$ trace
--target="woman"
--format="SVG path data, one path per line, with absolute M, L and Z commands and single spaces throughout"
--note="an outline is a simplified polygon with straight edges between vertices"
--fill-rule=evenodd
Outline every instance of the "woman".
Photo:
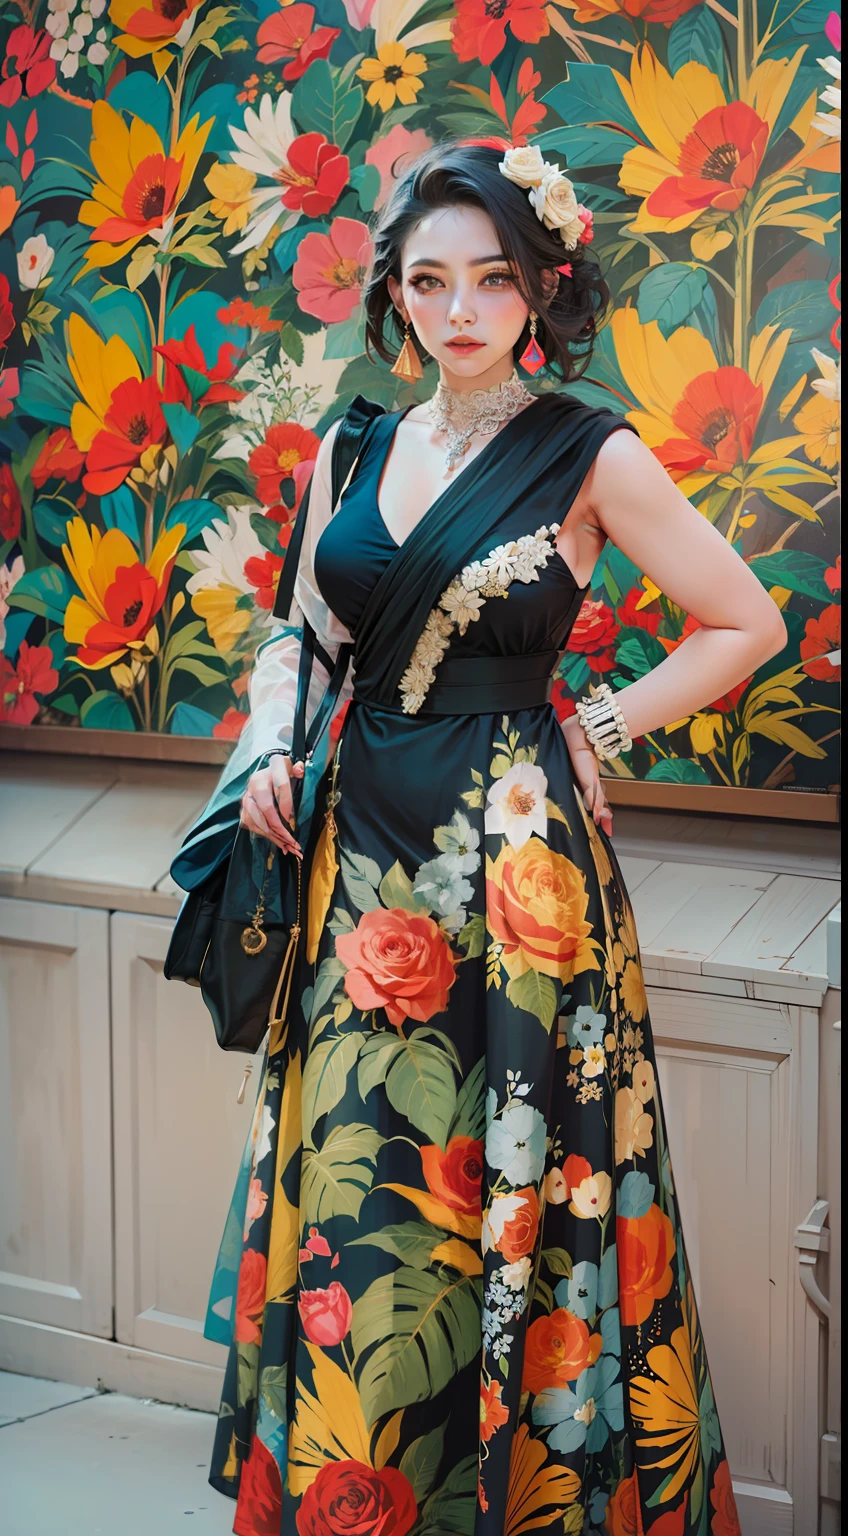
M 379 220 L 364 299 L 370 348 L 413 379 L 422 353 L 439 365 L 436 395 L 403 411 L 374 414 L 352 479 L 331 517 L 329 431 L 318 454 L 290 624 L 261 647 L 251 685 L 252 733 L 240 756 L 278 748 L 269 765 L 251 773 L 240 811 L 243 825 L 301 860 L 309 923 L 283 1033 L 270 1040 L 244 1172 L 230 1218 L 239 1271 L 234 1328 L 210 1479 L 237 1500 L 234 1529 L 241 1536 L 384 1536 L 591 1531 L 729 1536 L 739 1527 L 687 1265 L 663 1123 L 634 919 L 613 851 L 599 759 L 723 695 L 785 644 L 780 611 L 717 531 L 691 506 L 627 421 L 556 391 L 533 397 L 514 370 L 517 359 L 567 382 L 590 351 L 598 310 L 609 294 L 586 250 L 592 215 L 577 205 L 570 182 L 535 149 L 475 140 L 429 150 L 397 185 Z M 560 726 L 550 702 L 550 679 L 608 538 L 700 625 L 658 668 L 610 698 L 599 692 Z M 307 614 L 329 656 L 354 641 L 352 699 L 305 841 L 293 829 L 289 756 L 300 613 Z

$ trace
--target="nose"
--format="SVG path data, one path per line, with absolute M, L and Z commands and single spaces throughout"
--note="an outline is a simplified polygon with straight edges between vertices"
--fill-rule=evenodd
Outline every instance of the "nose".
M 458 329 L 464 325 L 472 325 L 476 320 L 476 313 L 471 298 L 471 293 L 462 285 L 458 285 L 454 291 L 449 308 L 448 315 L 449 323 Z

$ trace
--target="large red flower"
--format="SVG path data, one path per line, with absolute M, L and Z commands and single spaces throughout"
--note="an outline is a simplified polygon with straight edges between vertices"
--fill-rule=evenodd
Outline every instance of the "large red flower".
M 249 1459 L 242 1465 L 233 1530 L 236 1536 L 279 1536 L 282 1500 L 282 1482 L 280 1468 L 275 1458 L 256 1434 L 254 1434 Z
M 600 672 L 609 671 L 615 664 L 615 653 L 613 643 L 619 632 L 620 626 L 613 612 L 603 601 L 587 598 L 582 605 L 567 642 L 567 651 L 584 655 L 591 669 Z
M 233 358 L 234 348 L 232 343 L 222 344 L 219 349 L 216 364 L 210 369 L 196 336 L 196 326 L 192 324 L 181 341 L 174 339 L 154 349 L 165 361 L 165 383 L 163 398 L 167 403 L 178 402 L 190 409 L 195 405 L 201 409 L 208 405 L 239 400 L 244 397 L 245 391 L 235 387 L 230 383 L 237 366 Z
M 770 132 L 768 123 L 746 102 L 732 101 L 710 109 L 698 122 L 681 144 L 677 162 L 680 175 L 666 177 L 647 198 L 646 208 L 651 215 L 675 219 L 692 210 L 714 209 L 723 212 L 736 212 L 753 186 L 765 153 Z
M 483 1169 L 483 1141 L 464 1136 L 454 1136 L 449 1141 L 445 1151 L 436 1145 L 426 1145 L 421 1148 L 422 1169 L 430 1192 L 445 1205 L 464 1214 L 481 1216 L 481 1184 Z
M 285 207 L 302 212 L 312 218 L 328 213 L 349 181 L 349 159 L 319 132 L 309 132 L 294 139 L 287 152 L 286 161 L 281 167 L 277 177 L 285 188 L 281 200 Z
M 78 480 L 85 463 L 85 456 L 79 449 L 69 429 L 61 426 L 51 433 L 40 452 L 31 472 L 30 478 L 37 489 L 41 489 L 48 480 L 57 479 L 72 482 Z
M 22 726 L 30 725 L 38 713 L 40 705 L 35 696 L 50 694 L 58 687 L 59 675 L 53 664 L 53 655 L 49 646 L 33 647 L 23 640 L 20 645 L 17 666 L 13 666 L 6 656 L 0 656 L 0 722 Z
M 51 38 L 45 30 L 36 31 L 31 25 L 20 25 L 12 30 L 5 46 L 5 55 L 0 74 L 0 106 L 10 108 L 19 100 L 24 92 L 29 99 L 37 96 L 54 82 L 56 77 L 56 64 L 50 56 Z
M 341 34 L 338 28 L 321 26 L 314 30 L 315 7 L 298 1 L 279 13 L 267 18 L 261 23 L 257 33 L 257 41 L 260 45 L 257 58 L 260 63 L 272 63 L 284 59 L 288 60 L 282 71 L 283 80 L 295 81 L 304 74 L 313 60 L 327 58 L 334 42 Z
M 4 274 L 0 273 L 0 346 L 4 345 L 15 328 L 15 322 L 13 310 L 10 300 L 10 283 Z
M 264 1308 L 267 1266 L 266 1256 L 258 1250 L 246 1249 L 242 1254 L 239 1272 L 235 1317 L 234 1338 L 236 1342 L 251 1343 L 261 1343 L 261 1325 Z
M 145 455 L 162 444 L 167 434 L 167 425 L 162 411 L 158 386 L 153 378 L 139 380 L 130 377 L 116 387 L 104 419 L 106 430 L 97 433 L 88 452 L 83 486 L 94 494 L 103 495 L 110 493 L 125 481 L 130 472 L 141 464 Z
M 590 1363 L 591 1349 L 588 1325 L 565 1308 L 557 1307 L 550 1315 L 537 1318 L 527 1330 L 522 1386 L 535 1395 L 547 1388 L 563 1388 L 574 1382 Z
M 5 540 L 18 538 L 21 527 L 22 506 L 20 492 L 10 465 L 6 463 L 0 465 L 0 536 Z
M 258 606 L 268 611 L 273 608 L 280 574 L 284 562 L 282 556 L 277 556 L 269 551 L 262 556 L 252 556 L 244 563 L 244 574 L 246 579 L 255 589 L 255 595 Z
M 731 1476 L 728 1463 L 725 1458 L 716 1469 L 710 1494 L 710 1501 L 714 1511 L 711 1520 L 711 1536 L 741 1536 L 739 1520 L 733 1492 Z
M 637 608 L 638 602 L 645 597 L 645 590 L 639 587 L 632 587 L 627 593 L 624 601 L 616 610 L 616 616 L 622 627 L 640 627 L 655 637 L 663 618 L 662 613 L 649 613 L 646 608 L 642 609 Z
M 327 1289 L 302 1290 L 298 1298 L 298 1307 L 305 1334 L 308 1340 L 324 1348 L 336 1346 L 345 1338 L 350 1328 L 352 1317 L 352 1302 L 347 1290 L 337 1281 L 333 1281 Z
M 385 1465 L 379 1472 L 356 1459 L 325 1463 L 304 1494 L 295 1518 L 298 1536 L 378 1536 L 406 1536 L 417 1518 L 417 1504 L 410 1481 L 399 1469 Z
M 92 238 L 115 244 L 129 240 L 138 240 L 151 231 L 160 229 L 176 206 L 184 162 L 162 154 L 155 153 L 144 158 L 129 176 L 122 198 L 122 216 L 115 215 L 104 220 L 94 228 Z
M 715 475 L 729 473 L 739 464 L 748 461 L 763 403 L 763 385 L 755 383 L 744 369 L 729 365 L 698 375 L 687 384 L 673 412 L 674 423 L 681 435 L 667 439 L 652 449 L 672 478 L 679 481 L 692 472 L 704 470 Z
M 550 29 L 543 0 L 456 0 L 456 18 L 452 21 L 453 47 L 460 61 L 468 63 L 478 58 L 483 65 L 490 65 L 505 47 L 507 25 L 517 41 L 533 44 L 549 34 Z
M 303 475 L 307 466 L 310 476 L 316 459 L 320 440 L 314 432 L 294 422 L 282 422 L 267 428 L 264 442 L 251 452 L 248 462 L 250 470 L 257 478 L 257 495 L 266 506 L 275 506 L 280 500 L 283 481 Z
M 803 670 L 810 676 L 820 681 L 830 681 L 837 682 L 841 680 L 841 667 L 839 663 L 834 664 L 829 659 L 829 653 L 839 650 L 841 645 L 841 606 L 832 604 L 823 609 L 819 617 L 807 619 L 804 636 L 800 643 L 800 655 L 805 664 Z

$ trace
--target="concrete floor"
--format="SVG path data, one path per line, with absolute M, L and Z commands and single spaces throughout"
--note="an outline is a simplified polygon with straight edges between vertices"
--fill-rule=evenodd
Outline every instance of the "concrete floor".
M 0 1530 L 3 1536 L 160 1536 L 231 1536 L 235 1504 L 211 1488 L 206 1480 L 215 1422 L 213 1415 L 0 1371 Z

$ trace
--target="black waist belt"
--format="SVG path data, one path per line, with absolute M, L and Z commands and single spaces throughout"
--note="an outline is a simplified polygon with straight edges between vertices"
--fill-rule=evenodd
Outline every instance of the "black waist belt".
M 457 657 L 444 659 L 436 668 L 436 679 L 429 689 L 417 715 L 446 715 L 485 714 L 544 705 L 550 700 L 553 680 L 552 674 L 559 655 L 557 650 L 528 655 L 497 657 Z M 366 704 L 374 702 L 355 689 L 353 700 Z

